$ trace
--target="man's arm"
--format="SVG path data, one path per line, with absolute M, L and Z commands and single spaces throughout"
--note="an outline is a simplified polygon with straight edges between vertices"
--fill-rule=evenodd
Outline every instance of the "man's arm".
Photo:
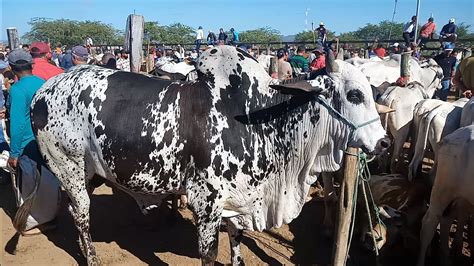
M 18 88 L 13 88 L 10 95 L 11 99 L 10 124 L 10 134 L 11 138 L 10 149 L 11 147 L 10 157 L 17 159 L 21 154 L 21 144 L 22 140 L 26 127 L 25 115 L 29 112 L 29 107 L 26 100 L 24 93 Z

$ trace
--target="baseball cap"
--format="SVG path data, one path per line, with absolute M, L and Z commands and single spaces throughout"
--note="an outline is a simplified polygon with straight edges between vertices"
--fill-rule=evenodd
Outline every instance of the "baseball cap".
M 316 45 L 315 49 L 311 52 L 318 52 L 322 54 L 324 54 L 324 51 L 322 46 L 320 45 Z
M 454 23 L 455 21 L 454 17 L 453 19 L 452 17 L 450 20 L 449 18 L 449 23 Z
M 87 49 L 83 46 L 76 46 L 72 48 L 72 53 L 73 55 L 81 58 L 85 58 L 88 57 L 89 54 Z
M 399 42 L 398 44 L 397 42 L 393 44 L 392 47 L 398 47 L 399 46 Z
M 50 47 L 46 43 L 42 42 L 35 42 L 30 45 L 30 52 L 33 53 L 37 53 L 41 54 L 50 53 L 51 51 Z M 36 49 L 38 50 L 34 49 L 32 48 L 38 48 Z M 35 52 L 34 52 L 35 50 L 37 51 Z
M 32 63 L 32 58 L 31 54 L 24 50 L 20 48 L 17 48 L 10 52 L 8 56 L 9 64 L 14 65 L 21 64 Z M 24 62 L 18 63 L 20 62 L 18 61 L 26 61 Z
M 321 21 L 319 25 L 321 26 L 324 26 L 324 23 L 322 22 Z

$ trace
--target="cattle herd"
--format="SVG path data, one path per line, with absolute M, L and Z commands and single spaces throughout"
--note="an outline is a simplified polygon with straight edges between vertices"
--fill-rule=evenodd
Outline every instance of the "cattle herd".
M 260 63 L 244 51 L 230 46 L 219 46 L 207 50 L 200 55 L 195 66 L 197 77 L 187 81 L 158 78 L 146 75 L 106 69 L 96 66 L 80 66 L 47 81 L 34 97 L 31 108 L 32 124 L 41 151 L 51 171 L 57 176 L 70 199 L 69 209 L 79 233 L 80 247 L 90 266 L 100 263 L 89 232 L 90 193 L 94 190 L 91 180 L 96 176 L 107 179 L 134 198 L 144 213 L 157 206 L 170 194 L 186 195 L 195 219 L 198 235 L 198 248 L 203 264 L 213 264 L 217 256 L 219 227 L 224 221 L 230 238 L 232 264 L 242 264 L 244 260 L 239 251 L 243 230 L 263 230 L 289 223 L 299 215 L 306 201 L 310 186 L 322 175 L 328 200 L 332 194 L 332 174 L 341 168 L 344 150 L 349 146 L 359 148 L 367 154 L 380 156 L 380 166 L 393 174 L 373 176 L 370 184 L 384 219 L 404 217 L 403 224 L 411 228 L 418 226 L 418 231 L 403 230 L 405 239 L 420 239 L 419 265 L 424 265 L 424 257 L 439 222 L 449 229 L 455 219 L 461 232 L 460 221 L 468 222 L 470 203 L 474 203 L 474 188 L 469 178 L 474 176 L 474 130 L 473 121 L 474 101 L 462 99 L 452 103 L 431 99 L 442 79 L 442 71 L 434 61 L 419 62 L 411 59 L 411 83 L 405 87 L 391 85 L 400 74 L 400 57 L 394 56 L 385 60 L 352 59 L 347 61 L 335 60 L 331 52 L 326 56 L 326 72 L 310 80 L 298 78 L 282 82 L 271 78 Z M 422 182 L 420 167 L 428 147 L 435 155 L 431 183 Z M 410 161 L 408 175 L 397 174 L 397 168 L 406 158 L 403 147 L 408 138 L 411 143 Z M 381 248 L 391 231 L 377 223 L 369 234 L 385 232 L 377 246 Z M 329 226 L 332 222 L 327 216 L 324 223 Z M 421 234 L 419 224 L 423 216 Z

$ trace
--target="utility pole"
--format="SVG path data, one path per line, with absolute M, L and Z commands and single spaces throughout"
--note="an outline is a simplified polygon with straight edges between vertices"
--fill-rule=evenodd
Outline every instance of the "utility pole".
M 415 29 L 414 42 L 417 43 L 418 31 L 419 12 L 420 6 L 420 1 L 422 0 L 417 0 L 416 17 L 415 25 Z
M 394 8 L 391 22 L 389 33 L 388 40 L 392 39 L 391 38 L 392 29 L 394 21 L 394 19 L 396 12 L 397 4 L 398 0 L 395 0 Z

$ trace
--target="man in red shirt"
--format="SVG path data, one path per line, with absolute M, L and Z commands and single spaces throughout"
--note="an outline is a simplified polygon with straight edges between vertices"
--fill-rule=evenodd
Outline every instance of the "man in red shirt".
M 322 46 L 318 45 L 316 45 L 316 48 L 312 51 L 316 56 L 316 58 L 311 62 L 310 67 L 312 71 L 315 71 L 321 69 L 325 67 L 325 57 L 324 52 Z
M 47 43 L 40 42 L 36 42 L 31 44 L 30 48 L 30 52 L 33 58 L 33 72 L 32 70 L 33 75 L 37 76 L 45 80 L 47 80 L 54 76 L 64 72 L 62 69 L 54 65 L 48 61 L 48 57 L 51 56 L 51 52 L 50 48 Z
M 420 41 L 419 45 L 420 47 L 424 47 L 427 41 L 433 37 L 433 34 L 436 28 L 436 24 L 434 22 L 434 18 L 430 17 L 428 20 L 428 22 L 421 27 L 420 32 Z
M 375 51 L 374 52 L 379 58 L 383 59 L 385 57 L 386 51 L 384 47 L 383 48 L 383 44 L 378 44 L 377 48 L 373 50 Z

